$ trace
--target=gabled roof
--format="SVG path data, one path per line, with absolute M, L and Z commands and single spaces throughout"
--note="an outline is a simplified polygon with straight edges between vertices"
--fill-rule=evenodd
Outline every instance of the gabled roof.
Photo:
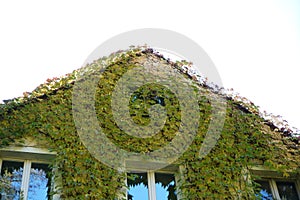
M 264 119 L 264 123 L 270 127 L 272 131 L 277 132 L 284 138 L 290 138 L 294 145 L 293 148 L 300 149 L 300 130 L 294 127 L 291 127 L 281 116 L 270 114 L 265 111 L 260 111 L 258 106 L 246 98 L 241 96 L 232 89 L 226 89 L 218 86 L 210 82 L 204 77 L 196 73 L 196 72 L 193 68 L 193 64 L 186 61 L 178 61 L 174 62 L 163 57 L 163 55 L 151 48 L 145 47 L 132 47 L 130 49 L 113 53 L 110 56 L 101 58 L 95 62 L 100 63 L 105 66 L 107 66 L 119 59 L 130 56 L 130 53 L 143 54 L 150 54 L 160 59 L 166 60 L 171 65 L 182 73 L 185 74 L 195 81 L 202 87 L 206 88 L 219 95 L 227 99 L 235 102 L 241 110 L 258 115 Z M 91 74 L 98 70 L 92 63 L 70 73 L 60 77 L 49 78 L 43 84 L 39 85 L 36 89 L 31 92 L 24 92 L 23 96 L 8 100 L 4 100 L 4 104 L 0 104 L 0 115 L 2 110 L 7 109 L 13 109 L 29 102 L 36 101 L 41 101 L 47 97 L 45 96 L 55 94 L 59 90 L 68 88 L 72 88 L 76 80 L 80 74 Z

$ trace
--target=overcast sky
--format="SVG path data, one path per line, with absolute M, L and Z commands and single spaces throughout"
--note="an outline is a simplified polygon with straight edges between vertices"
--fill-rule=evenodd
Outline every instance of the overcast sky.
M 243 96 L 247 97 L 264 110 L 280 115 L 289 121 L 291 125 L 300 128 L 299 82 L 300 52 L 300 1 L 294 0 L 259 0 L 243 1 L 239 0 L 181 1 L 159 1 L 155 0 L 147 1 L 109 1 L 105 3 L 98 1 L 53 1 L 29 1 L 0 1 L 0 64 L 1 68 L 0 79 L 0 100 L 9 99 L 20 96 L 24 91 L 31 91 L 48 78 L 60 76 L 80 67 L 92 51 L 103 42 L 112 37 L 123 32 L 141 28 L 162 28 L 172 30 L 183 34 L 198 43 L 208 54 L 215 64 L 221 76 L 224 87 L 233 88 Z

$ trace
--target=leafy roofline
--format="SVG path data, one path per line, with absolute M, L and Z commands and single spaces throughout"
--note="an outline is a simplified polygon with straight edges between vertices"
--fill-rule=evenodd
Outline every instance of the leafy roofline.
M 226 89 L 208 81 L 207 78 L 202 76 L 194 70 L 193 63 L 183 60 L 174 62 L 169 59 L 167 59 L 157 51 L 147 46 L 137 47 L 132 46 L 127 50 L 121 50 L 111 54 L 107 57 L 103 57 L 93 62 L 101 63 L 103 66 L 107 66 L 112 63 L 129 55 L 129 53 L 149 53 L 167 61 L 171 65 L 176 68 L 182 73 L 188 76 L 195 81 L 201 86 L 207 88 L 213 92 L 220 95 L 225 98 L 234 102 L 238 105 L 241 110 L 255 114 L 259 116 L 263 119 L 265 124 L 269 126 L 272 130 L 281 132 L 286 137 L 292 137 L 295 142 L 300 144 L 300 131 L 298 128 L 290 126 L 287 121 L 282 118 L 282 116 L 262 111 L 251 101 L 245 97 L 243 97 L 232 89 Z M 87 64 L 87 65 L 72 72 L 60 77 L 48 78 L 45 83 L 41 84 L 31 92 L 24 92 L 23 96 L 3 101 L 4 104 L 0 103 L 0 114 L 2 109 L 13 109 L 31 101 L 41 101 L 48 95 L 54 94 L 57 90 L 69 88 L 72 88 L 80 74 L 88 73 L 92 73 L 96 70 L 93 67 L 93 63 L 91 65 Z

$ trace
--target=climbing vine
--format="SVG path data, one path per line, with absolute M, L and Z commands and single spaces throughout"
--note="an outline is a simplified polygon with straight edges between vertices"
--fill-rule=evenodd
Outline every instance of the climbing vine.
M 123 74 L 129 70 L 139 66 L 142 60 L 155 61 L 167 66 L 171 66 L 186 77 L 192 79 L 182 67 L 186 62 L 173 63 L 156 54 L 150 49 L 137 48 L 114 54 L 107 58 L 103 58 L 60 79 L 55 78 L 40 86 L 31 93 L 25 93 L 24 97 L 6 102 L 0 106 L 0 146 L 6 146 L 25 137 L 33 137 L 40 141 L 45 141 L 51 151 L 55 151 L 57 155 L 52 165 L 58 168 L 56 176 L 61 178 L 61 199 L 114 199 L 118 197 L 118 193 L 124 186 L 124 181 L 126 174 L 118 172 L 95 159 L 81 142 L 74 123 L 72 111 L 72 99 L 74 83 L 79 74 L 85 73 L 87 77 L 95 77 L 99 79 L 96 90 L 95 106 L 99 124 L 107 136 L 111 140 L 123 149 L 136 152 L 150 152 L 160 148 L 172 140 L 179 128 L 181 119 L 180 103 L 173 92 L 167 88 L 156 84 L 146 84 L 134 92 L 129 99 L 130 115 L 135 123 L 141 126 L 145 126 L 150 123 L 151 117 L 148 109 L 155 104 L 161 106 L 166 110 L 167 116 L 164 127 L 153 138 L 139 138 L 128 135 L 118 127 L 114 120 L 110 103 L 115 85 Z M 272 135 L 268 132 L 263 119 L 258 115 L 246 109 L 233 99 L 221 95 L 227 102 L 226 118 L 220 137 L 216 145 L 208 155 L 203 158 L 199 158 L 198 153 L 205 137 L 211 118 L 211 103 L 207 95 L 214 93 L 211 88 L 194 80 L 193 90 L 198 91 L 199 126 L 197 134 L 189 148 L 175 163 L 183 167 L 182 174 L 177 186 L 184 199 L 229 199 L 237 197 L 248 199 L 255 199 L 252 181 L 245 175 L 252 166 L 259 164 L 275 169 L 285 171 L 296 168 L 295 162 L 290 162 L 282 157 L 276 145 L 272 143 Z M 99 72 L 105 66 L 105 73 Z M 280 159 L 280 164 L 275 164 Z

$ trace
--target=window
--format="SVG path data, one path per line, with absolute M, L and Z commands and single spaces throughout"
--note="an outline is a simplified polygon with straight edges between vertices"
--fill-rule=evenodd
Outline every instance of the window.
M 258 183 L 261 189 L 260 190 L 258 196 L 260 196 L 262 200 L 271 200 L 275 199 L 282 200 L 300 200 L 300 196 L 299 190 L 298 190 L 296 181 L 291 180 L 273 179 L 267 179 L 263 180 L 258 180 L 254 182 Z
M 20 160 L 8 159 L 4 159 L 0 160 L 0 164 L 1 174 L 0 179 L 1 183 L 0 198 L 1 200 L 5 200 L 9 199 L 18 200 L 22 198 L 30 200 L 44 200 L 48 199 L 51 186 L 51 180 L 50 173 L 51 171 L 47 163 L 42 163 L 32 160 Z
M 177 200 L 175 180 L 175 175 L 170 173 L 151 172 L 143 173 L 136 172 L 134 173 L 128 173 L 127 184 L 128 188 L 127 195 L 127 199 L 130 200 L 147 200 L 145 199 L 152 200 Z
M 23 144 L 29 146 L 14 146 L 14 145 L 3 148 L 0 149 L 0 200 L 17 200 L 21 199 L 30 200 L 45 200 L 49 199 L 50 190 L 58 194 L 53 194 L 53 199 L 59 199 L 59 190 L 57 189 L 58 183 L 54 182 L 54 177 L 51 175 L 53 171 L 49 166 L 49 162 L 50 164 L 56 156 L 56 152 L 51 152 L 45 148 L 36 147 L 34 141 L 27 138 Z

